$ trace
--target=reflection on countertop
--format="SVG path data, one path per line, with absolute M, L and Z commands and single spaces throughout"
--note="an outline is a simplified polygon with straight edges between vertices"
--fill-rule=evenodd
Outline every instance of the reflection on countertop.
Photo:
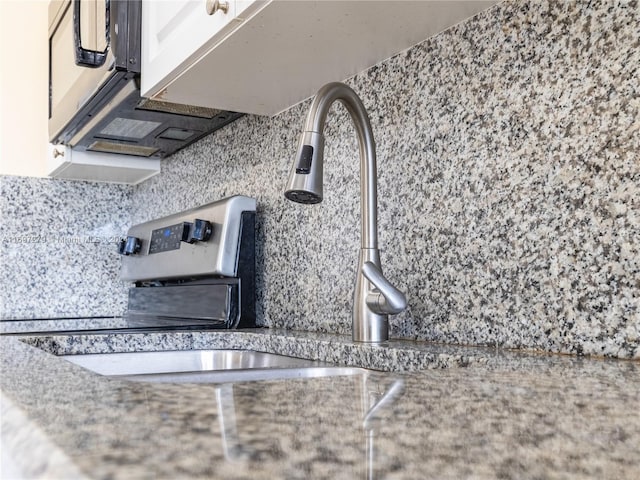
M 34 334 L 49 334 L 53 332 L 64 334 L 115 333 L 158 331 L 194 330 L 221 329 L 219 322 L 205 319 L 199 319 L 136 314 L 131 316 L 125 315 L 123 316 L 101 317 L 75 317 L 31 319 L 0 319 L 0 335 L 18 335 L 27 333 Z
M 38 332 L 47 332 L 88 331 L 105 330 L 127 328 L 128 325 L 126 319 L 118 316 L 119 317 L 92 317 L 37 319 L 30 320 L 20 319 L 0 319 L 0 334 L 8 334 Z
M 115 335 L 29 337 L 30 346 L 18 337 L 0 337 L 2 368 L 2 443 L 20 467 L 48 478 L 363 478 L 636 478 L 640 467 L 640 364 L 636 362 L 524 354 L 486 349 L 459 349 L 458 358 L 474 358 L 479 361 L 433 363 L 431 369 L 406 373 L 373 372 L 358 376 L 221 384 L 166 384 L 136 383 L 104 378 L 31 346 L 35 344 L 58 353 L 146 347 L 164 349 L 232 346 L 277 350 L 318 356 L 337 351 L 335 363 L 376 363 L 376 358 L 412 361 L 421 352 L 433 359 L 456 356 L 456 348 L 403 341 L 373 348 L 352 343 L 347 337 L 299 332 L 191 332 Z

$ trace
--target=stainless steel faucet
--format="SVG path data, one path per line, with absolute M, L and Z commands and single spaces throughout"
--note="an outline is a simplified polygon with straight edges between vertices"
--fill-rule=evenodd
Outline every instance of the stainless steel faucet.
M 323 129 L 329 108 L 337 100 L 341 101 L 347 109 L 354 123 L 357 134 L 360 154 L 361 212 L 362 234 L 354 297 L 352 337 L 355 342 L 382 342 L 388 340 L 389 334 L 388 315 L 400 313 L 406 308 L 406 299 L 403 293 L 393 286 L 382 274 L 377 236 L 377 178 L 375 145 L 368 115 L 359 97 L 350 87 L 341 83 L 329 83 L 321 88 L 314 99 L 307 117 L 305 129 L 301 137 L 297 154 L 285 193 L 285 198 L 299 203 L 314 204 L 322 201 L 323 165 L 323 150 L 324 144 Z

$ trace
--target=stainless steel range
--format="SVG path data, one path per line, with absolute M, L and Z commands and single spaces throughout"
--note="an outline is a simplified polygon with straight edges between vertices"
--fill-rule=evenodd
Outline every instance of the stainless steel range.
M 127 312 L 122 317 L 83 317 L 12 319 L 0 320 L 0 335 L 68 333 L 108 333 L 126 330 L 146 331 L 153 330 L 250 328 L 256 326 L 255 309 L 255 228 L 256 200 L 243 196 L 234 196 L 186 211 L 133 226 L 118 245 L 118 251 L 122 256 L 121 278 L 130 283 Z
M 131 227 L 119 246 L 119 253 L 123 256 L 121 278 L 135 283 L 129 291 L 127 319 L 130 327 L 171 326 L 204 326 L 208 328 L 243 328 L 255 326 L 255 199 L 243 196 L 234 196 L 213 203 Z

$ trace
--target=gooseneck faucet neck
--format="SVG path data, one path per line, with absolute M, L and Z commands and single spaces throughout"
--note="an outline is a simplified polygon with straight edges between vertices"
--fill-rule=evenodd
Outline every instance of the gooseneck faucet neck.
M 339 101 L 345 106 L 351 117 L 355 127 L 359 146 L 360 161 L 361 217 L 361 248 L 378 248 L 377 223 L 377 168 L 374 138 L 369 118 L 363 103 L 355 92 L 349 87 L 342 83 L 334 82 L 323 86 L 318 92 L 312 103 L 306 119 L 305 132 L 312 132 L 322 135 L 328 112 L 335 101 Z
M 336 100 L 344 104 L 354 123 L 359 144 L 360 164 L 361 243 L 354 295 L 352 334 L 354 341 L 371 342 L 382 342 L 388 340 L 389 332 L 388 315 L 398 313 L 406 308 L 406 297 L 383 276 L 378 248 L 377 227 L 377 171 L 374 139 L 368 115 L 359 97 L 350 87 L 341 83 L 329 83 L 319 90 L 311 105 L 300 141 L 297 154 L 285 193 L 285 198 L 299 203 L 312 204 L 321 202 L 323 197 L 323 160 L 324 140 L 323 131 L 328 111 Z

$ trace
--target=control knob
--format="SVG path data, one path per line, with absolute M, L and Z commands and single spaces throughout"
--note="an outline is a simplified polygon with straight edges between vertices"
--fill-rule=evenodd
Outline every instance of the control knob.
M 182 241 L 191 244 L 201 241 L 206 241 L 212 236 L 213 228 L 211 222 L 199 219 L 195 219 L 193 223 L 185 222 Z
M 132 236 L 127 236 L 126 239 L 121 239 L 118 245 L 118 253 L 126 256 L 139 253 L 141 249 L 142 243 L 140 239 L 136 237 Z

